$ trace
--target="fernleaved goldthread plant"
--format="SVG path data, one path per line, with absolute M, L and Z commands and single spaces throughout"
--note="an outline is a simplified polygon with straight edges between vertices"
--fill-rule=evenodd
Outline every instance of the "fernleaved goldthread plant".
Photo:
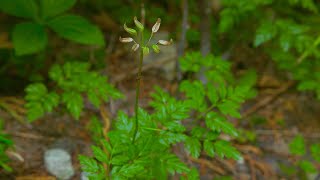
M 197 73 L 202 65 L 208 68 L 207 77 L 209 83 L 205 84 L 198 80 L 193 81 L 185 80 L 180 85 L 180 92 L 185 94 L 185 99 L 178 100 L 159 88 L 155 88 L 150 105 L 155 111 L 151 114 L 139 107 L 139 99 L 141 72 L 144 55 L 148 55 L 150 46 L 156 53 L 160 51 L 159 45 L 170 45 L 172 41 L 159 40 L 156 44 L 149 45 L 151 39 L 160 28 L 160 18 L 155 24 L 148 40 L 144 41 L 143 33 L 144 27 L 135 17 L 134 20 L 137 30 L 124 26 L 124 28 L 132 37 L 119 38 L 122 43 L 133 43 L 132 50 L 139 52 L 139 70 L 137 76 L 135 114 L 132 118 L 120 111 L 115 120 L 112 130 L 107 133 L 107 137 L 103 137 L 100 133 L 95 133 L 95 141 L 100 134 L 101 141 L 96 146 L 92 146 L 93 157 L 79 156 L 81 166 L 88 178 L 93 180 L 100 179 L 168 179 L 173 175 L 178 173 L 183 180 L 196 180 L 200 178 L 196 168 L 190 168 L 177 157 L 172 151 L 172 147 L 182 142 L 188 155 L 198 159 L 202 154 L 202 148 L 207 156 L 212 157 L 216 156 L 230 158 L 237 160 L 242 159 L 240 153 L 227 141 L 222 139 L 219 135 L 224 134 L 234 137 L 238 136 L 237 130 L 227 121 L 227 116 L 240 118 L 239 107 L 244 101 L 255 94 L 252 88 L 255 82 L 255 73 L 251 72 L 238 81 L 234 81 L 230 69 L 230 63 L 214 56 L 202 57 L 200 53 L 189 53 L 180 60 L 183 72 Z M 95 123 L 98 132 L 102 132 L 99 123 Z M 192 124 L 184 126 L 190 122 L 186 120 L 192 120 Z
M 135 130 L 134 132 L 133 143 L 135 140 L 138 128 L 138 118 L 139 120 L 138 114 L 139 102 L 140 86 L 142 69 L 144 56 L 149 54 L 150 50 L 150 46 L 149 44 L 155 33 L 157 33 L 160 27 L 161 23 L 161 19 L 159 18 L 152 28 L 151 34 L 147 42 L 144 41 L 144 27 L 142 23 L 138 21 L 137 17 L 134 17 L 134 23 L 138 29 L 138 33 L 135 29 L 129 28 L 125 23 L 124 26 L 124 30 L 133 36 L 124 38 L 121 37 L 119 38 L 120 42 L 125 43 L 134 43 L 132 47 L 132 51 L 136 51 L 140 50 L 139 52 L 140 56 L 139 57 L 138 72 L 136 81 L 136 89 L 135 110 Z M 168 46 L 172 44 L 172 39 L 169 41 L 163 40 L 159 40 L 157 44 L 150 45 L 155 53 L 159 53 L 160 49 L 158 45 Z

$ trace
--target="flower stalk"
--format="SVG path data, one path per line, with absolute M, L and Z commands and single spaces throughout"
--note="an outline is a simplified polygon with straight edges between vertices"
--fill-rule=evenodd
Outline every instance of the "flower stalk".
M 143 48 L 140 48 L 140 52 L 138 66 L 138 70 L 136 82 L 136 90 L 135 107 L 135 126 L 133 138 L 133 144 L 135 141 L 139 126 L 139 120 L 138 122 L 139 116 L 138 118 L 139 110 L 139 105 L 140 87 L 142 75 L 142 71 L 143 61 L 144 57 Z M 142 45 L 143 47 L 143 42 L 144 38 L 143 37 L 143 33 L 140 33 L 140 42 Z
M 135 36 L 133 37 L 119 38 L 120 42 L 125 43 L 134 43 L 131 49 L 135 52 L 139 50 L 138 72 L 137 74 L 136 81 L 136 87 L 135 108 L 135 115 L 134 130 L 133 134 L 132 143 L 134 144 L 136 140 L 138 131 L 139 129 L 139 105 L 140 87 L 142 75 L 142 69 L 144 57 L 145 55 L 149 54 L 150 51 L 149 44 L 155 33 L 157 33 L 160 27 L 161 21 L 160 17 L 159 19 L 158 17 L 157 21 L 152 28 L 152 31 L 150 36 L 147 42 L 145 44 L 144 39 L 144 27 L 142 23 L 138 21 L 137 17 L 134 17 L 134 24 L 135 24 L 138 31 L 134 29 L 130 28 L 125 24 L 124 25 L 124 30 L 128 33 L 133 36 Z M 157 43 L 150 46 L 153 50 L 155 53 L 159 53 L 160 49 L 158 45 L 166 46 L 171 45 L 172 41 L 159 40 Z M 138 36 L 139 40 L 135 41 L 134 37 Z

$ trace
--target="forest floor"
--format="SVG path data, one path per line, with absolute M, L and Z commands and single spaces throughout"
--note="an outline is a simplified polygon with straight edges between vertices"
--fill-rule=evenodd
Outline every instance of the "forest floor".
M 320 103 L 310 94 L 296 91 L 294 82 L 278 78 L 282 74 L 274 71 L 275 67 L 271 61 L 265 60 L 265 64 L 261 64 L 261 55 L 248 61 L 248 57 L 234 56 L 234 69 L 235 74 L 249 67 L 255 67 L 259 73 L 259 80 L 257 84 L 258 96 L 246 102 L 242 109 L 243 118 L 239 120 L 230 119 L 239 128 L 252 132 L 256 136 L 252 140 L 234 141 L 234 144 L 244 156 L 244 162 L 236 162 L 232 160 L 222 160 L 218 158 L 211 159 L 204 156 L 199 160 L 191 159 L 177 147 L 175 151 L 182 154 L 186 162 L 199 167 L 202 179 L 209 179 L 220 176 L 230 176 L 234 179 L 276 179 L 287 178 L 280 172 L 279 163 L 286 164 L 296 161 L 294 157 L 289 155 L 288 143 L 295 135 L 302 134 L 308 143 L 320 142 Z M 73 164 L 76 174 L 72 179 L 80 179 L 81 170 L 77 158 L 78 154 L 91 154 L 90 146 L 93 143 L 88 132 L 87 128 L 90 117 L 94 114 L 99 115 L 99 111 L 95 110 L 83 114 L 80 120 L 76 121 L 68 115 L 52 113 L 31 124 L 21 122 L 1 108 L 0 115 L 5 121 L 5 132 L 11 135 L 15 144 L 14 150 L 11 154 L 12 161 L 10 164 L 15 171 L 11 175 L 0 171 L 0 179 L 39 180 L 56 179 L 46 171 L 43 158 L 45 150 L 61 142 L 72 154 Z M 117 88 L 126 95 L 126 99 L 110 103 L 104 107 L 110 111 L 111 119 L 116 115 L 116 111 L 120 109 L 133 115 L 133 110 L 135 87 L 135 67 L 134 60 L 127 57 L 126 53 L 116 52 L 107 59 L 108 68 L 107 69 L 111 82 L 115 83 Z M 143 73 L 141 98 L 140 105 L 147 109 L 153 87 L 157 85 L 175 93 L 177 89 L 177 84 L 167 80 L 160 64 L 147 67 Z M 8 104 L 12 107 L 23 113 L 23 98 L 14 96 L 7 99 Z M 234 54 L 251 54 L 240 52 L 251 51 L 245 48 L 235 50 Z

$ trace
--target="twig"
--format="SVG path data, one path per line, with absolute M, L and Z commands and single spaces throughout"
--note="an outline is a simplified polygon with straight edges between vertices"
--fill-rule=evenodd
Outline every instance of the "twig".
M 283 136 L 295 136 L 299 134 L 300 134 L 304 137 L 307 138 L 320 139 L 320 133 L 315 133 L 305 134 L 291 131 L 287 130 L 255 130 L 255 132 L 257 135 L 261 135 L 272 136 L 275 134 L 281 134 Z
M 9 135 L 18 137 L 26 139 L 42 140 L 46 140 L 53 141 L 56 139 L 52 137 L 47 137 L 39 135 L 32 134 L 28 133 L 20 132 L 10 132 L 4 131 L 4 133 L 9 134 Z
M 223 165 L 225 169 L 226 169 L 233 174 L 236 174 L 236 172 L 232 164 L 229 162 L 225 160 L 219 158 L 215 158 L 215 160 L 216 160 Z
M 198 163 L 206 166 L 215 172 L 216 172 L 221 175 L 226 175 L 226 172 L 221 168 L 216 166 L 211 162 L 209 160 L 198 158 L 200 159 L 196 159 L 192 157 L 189 157 L 187 158 L 196 163 Z
M 270 167 L 267 166 L 267 165 L 257 161 L 253 159 L 249 156 L 247 155 L 245 155 L 243 156 L 245 160 L 249 163 L 251 171 L 251 177 L 252 179 L 256 179 L 256 174 L 255 167 L 259 169 L 263 174 L 266 177 L 270 177 L 273 173 Z
M 111 125 L 110 121 L 109 114 L 106 109 L 105 109 L 103 104 L 102 104 L 99 109 L 100 109 L 100 114 L 102 118 L 104 123 L 103 132 L 104 137 L 107 139 L 107 134 L 110 128 L 110 123 Z
M 274 100 L 280 95 L 285 92 L 291 87 L 295 84 L 294 83 L 293 81 L 289 81 L 289 82 L 277 90 L 275 91 L 273 95 L 269 96 L 255 104 L 254 106 L 247 110 L 242 114 L 242 119 L 247 117 L 251 115 L 259 110 L 265 106 L 266 106 L 272 102 Z

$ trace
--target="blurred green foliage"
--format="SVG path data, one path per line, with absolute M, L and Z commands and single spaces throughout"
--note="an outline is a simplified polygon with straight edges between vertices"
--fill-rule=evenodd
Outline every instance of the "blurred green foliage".
M 109 98 L 113 98 L 117 99 L 122 97 L 122 94 L 107 82 L 106 76 L 100 75 L 98 72 L 90 71 L 90 63 L 72 62 L 68 62 L 61 66 L 57 64 L 52 67 L 49 72 L 49 77 L 55 84 L 54 91 L 49 92 L 46 86 L 42 83 L 34 83 L 29 85 L 26 89 L 26 98 L 27 102 L 26 107 L 28 111 L 28 120 L 33 121 L 43 116 L 46 112 L 50 112 L 60 104 L 64 104 L 69 113 L 76 119 L 78 120 L 84 108 L 84 99 L 83 94 L 85 94 L 90 103 L 91 103 L 97 108 L 104 102 L 109 101 Z

